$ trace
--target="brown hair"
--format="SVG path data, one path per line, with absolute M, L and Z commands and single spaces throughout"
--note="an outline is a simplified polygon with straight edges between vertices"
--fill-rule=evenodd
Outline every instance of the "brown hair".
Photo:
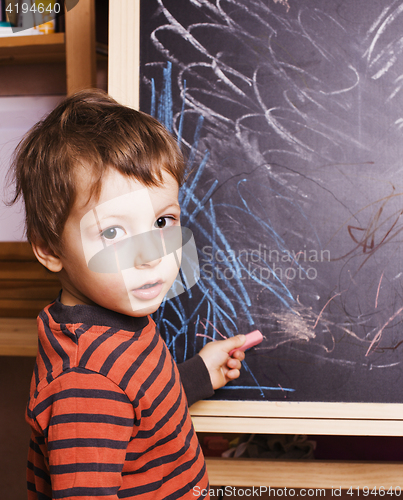
M 74 171 L 78 164 L 92 167 L 94 183 L 88 188 L 89 199 L 93 196 L 98 197 L 102 186 L 102 175 L 111 167 L 117 169 L 122 174 L 135 179 L 147 186 L 160 185 L 162 181 L 162 170 L 168 171 L 176 180 L 180 186 L 183 182 L 184 168 L 183 158 L 175 140 L 167 130 L 157 120 L 146 114 L 121 105 L 101 90 L 85 90 L 68 97 L 45 118 L 34 126 L 26 135 L 16 149 L 10 171 L 15 181 L 15 195 L 11 204 L 22 195 L 25 202 L 27 239 L 31 242 L 45 241 L 53 251 L 60 251 L 60 239 L 67 219 L 75 200 L 76 192 Z

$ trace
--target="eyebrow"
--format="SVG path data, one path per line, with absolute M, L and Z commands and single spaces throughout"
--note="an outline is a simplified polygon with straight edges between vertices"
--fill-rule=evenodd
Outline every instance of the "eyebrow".
M 173 203 L 171 203 L 160 209 L 158 210 L 162 212 L 163 212 L 171 208 L 178 208 L 180 210 L 181 208 L 179 204 L 180 203 L 175 202 Z

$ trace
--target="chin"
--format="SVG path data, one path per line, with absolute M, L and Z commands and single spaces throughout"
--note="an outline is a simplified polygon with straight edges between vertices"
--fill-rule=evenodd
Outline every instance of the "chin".
M 157 311 L 161 304 L 161 302 L 157 303 L 159 304 L 153 304 L 145 305 L 147 304 L 142 305 L 136 304 L 136 306 L 133 306 L 132 310 L 126 313 L 128 316 L 135 317 L 141 317 L 146 316 L 153 313 Z

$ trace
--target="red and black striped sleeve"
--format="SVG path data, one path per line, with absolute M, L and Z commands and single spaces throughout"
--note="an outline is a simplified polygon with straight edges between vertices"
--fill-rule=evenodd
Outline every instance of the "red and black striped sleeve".
M 133 406 L 124 392 L 113 382 L 102 375 L 80 368 L 75 368 L 67 371 L 49 384 L 48 389 L 41 392 L 41 399 L 35 406 L 35 415 L 27 415 L 33 418 L 38 429 L 31 444 L 28 469 L 28 488 L 32 493 L 32 498 L 70 499 L 101 498 L 105 500 L 118 500 L 117 493 L 122 483 L 122 470 L 125 460 L 128 443 L 132 437 L 135 419 Z M 50 471 L 37 470 L 44 462 L 40 454 L 44 455 Z

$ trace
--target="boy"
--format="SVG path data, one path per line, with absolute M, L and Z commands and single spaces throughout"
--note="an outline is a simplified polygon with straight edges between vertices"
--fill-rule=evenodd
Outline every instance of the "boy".
M 180 263 L 180 213 L 178 191 L 183 179 L 183 160 L 175 142 L 165 129 L 153 118 L 120 105 L 101 91 L 83 91 L 67 99 L 29 132 L 17 149 L 13 166 L 16 182 L 16 199 L 23 194 L 25 203 L 27 235 L 37 259 L 49 270 L 58 273 L 62 288 L 59 298 L 43 310 L 38 317 L 38 353 L 27 410 L 27 419 L 32 429 L 28 466 L 29 499 L 106 499 L 129 498 L 156 499 L 195 498 L 194 491 L 209 490 L 204 460 L 190 420 L 187 403 L 212 395 L 213 390 L 238 376 L 244 354 L 237 350 L 231 358 L 228 353 L 243 344 L 244 336 L 207 344 L 195 358 L 184 363 L 179 372 L 149 315 L 156 311 L 178 274 Z M 184 395 L 180 379 L 186 384 Z M 161 251 L 168 246 L 176 251 Z

